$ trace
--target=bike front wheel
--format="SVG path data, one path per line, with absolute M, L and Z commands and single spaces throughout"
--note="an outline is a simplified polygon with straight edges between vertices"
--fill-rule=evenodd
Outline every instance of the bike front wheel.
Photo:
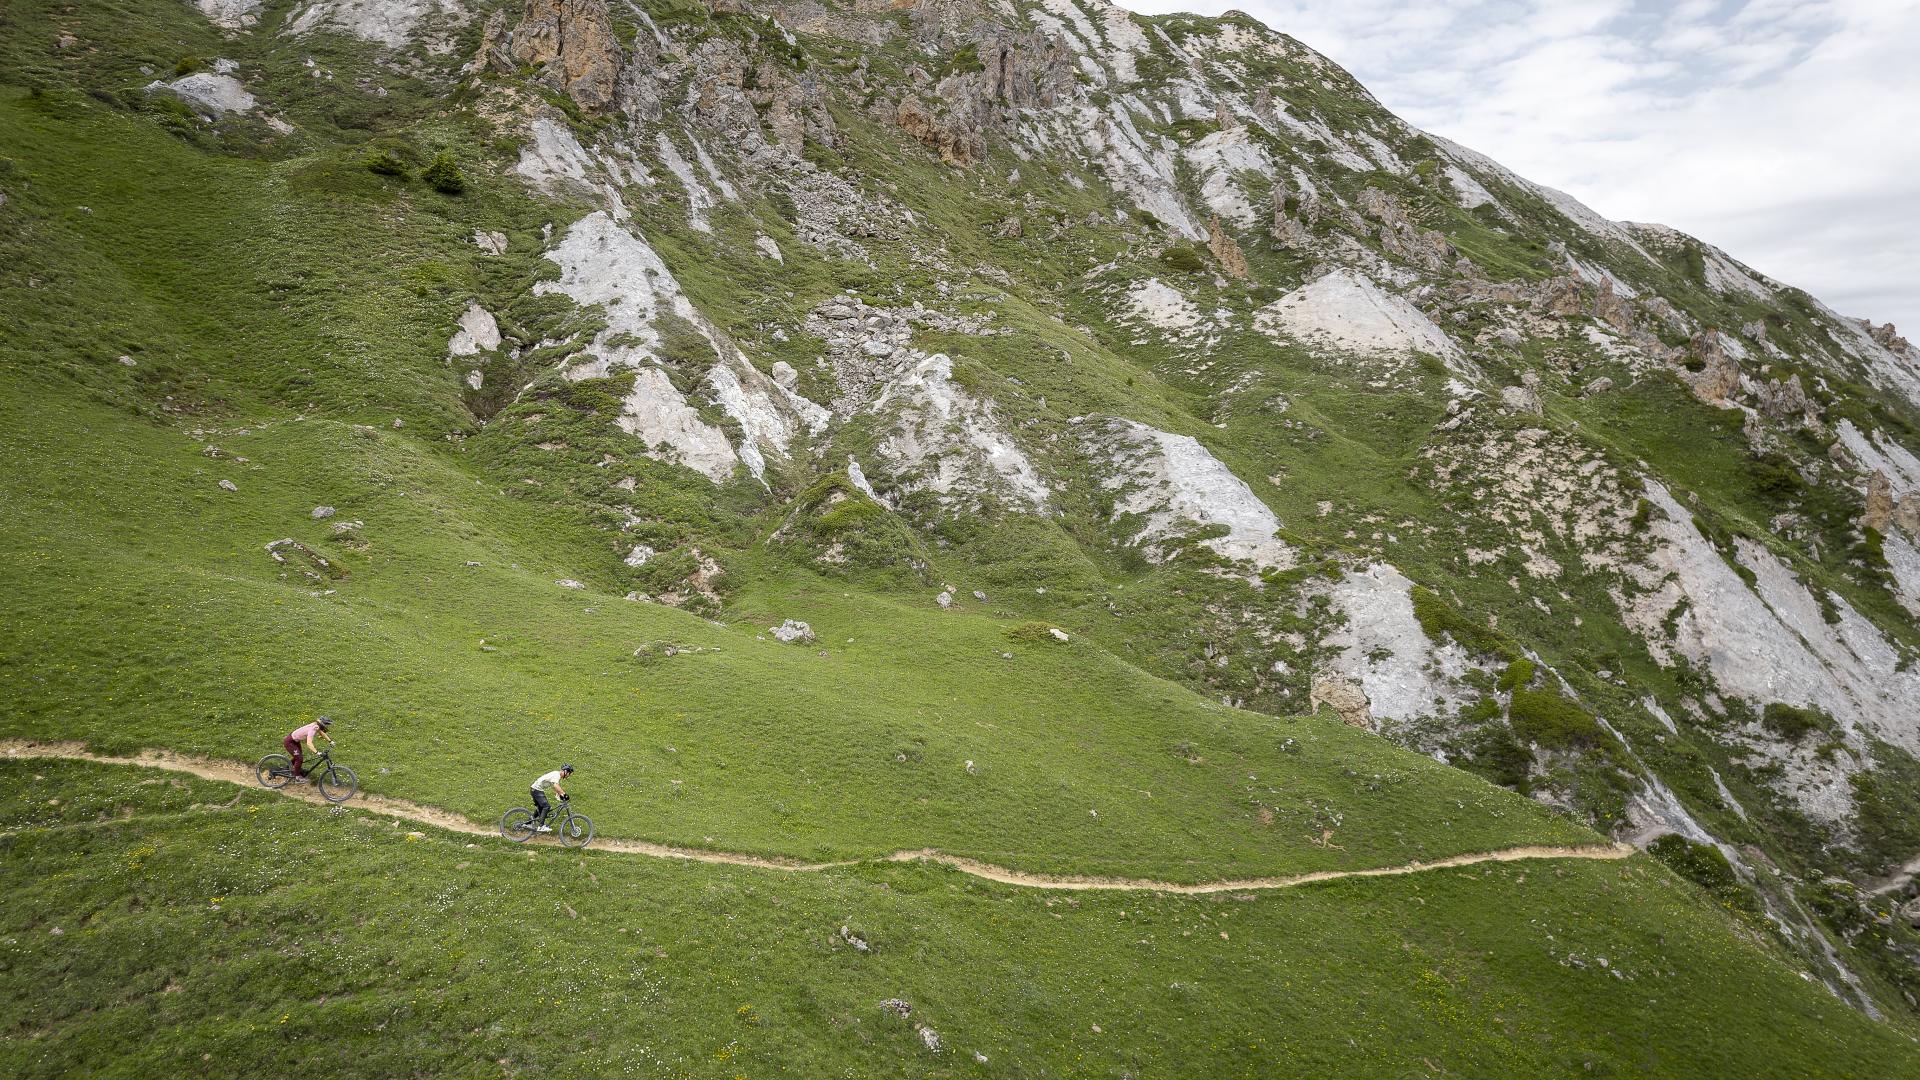
M 357 776 L 350 768 L 340 765 L 331 765 L 317 777 L 317 785 L 324 799 L 331 803 L 341 803 L 352 797 L 357 790 Z
M 570 814 L 556 823 L 555 829 L 558 840 L 563 847 L 582 848 L 590 842 L 593 836 L 593 824 L 588 817 L 578 814 Z
M 500 824 L 501 835 L 511 841 L 524 843 L 534 835 L 534 815 L 532 811 L 524 808 L 515 808 L 508 811 L 502 818 Z
M 283 754 L 269 754 L 260 759 L 256 767 L 256 776 L 261 785 L 270 789 L 278 789 L 284 787 L 292 778 L 292 768 L 290 759 Z

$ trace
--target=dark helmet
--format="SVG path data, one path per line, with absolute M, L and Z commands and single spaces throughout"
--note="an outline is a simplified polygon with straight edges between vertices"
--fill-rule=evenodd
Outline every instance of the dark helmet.
M 574 771 L 574 766 L 570 764 L 563 765 L 561 770 L 563 773 L 570 774 Z
M 317 723 L 323 730 L 330 728 L 332 721 L 328 716 L 323 715 L 318 717 Z

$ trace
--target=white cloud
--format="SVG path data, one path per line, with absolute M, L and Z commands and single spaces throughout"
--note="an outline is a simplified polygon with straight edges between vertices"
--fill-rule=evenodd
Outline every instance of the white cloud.
M 1806 288 L 1841 311 L 1920 329 L 1920 87 L 1920 2 L 1910 0 L 1607 0 L 1436 0 L 1413 11 L 1388 0 L 1129 0 L 1136 11 L 1241 9 L 1347 66 L 1386 105 L 1411 123 L 1479 150 L 1536 181 L 1570 192 L 1609 218 L 1663 222 L 1695 234 L 1773 277 Z

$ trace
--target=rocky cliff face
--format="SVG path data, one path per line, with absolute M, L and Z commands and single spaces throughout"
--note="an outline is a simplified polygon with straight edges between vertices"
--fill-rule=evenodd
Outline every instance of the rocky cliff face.
M 1920 850 L 1911 802 L 1920 793 L 1920 356 L 1894 328 L 1843 317 L 1709 245 L 1658 225 L 1615 222 L 1470 150 L 1408 126 L 1322 55 L 1244 16 L 1144 18 L 1095 0 L 816 3 L 812 0 L 202 3 L 254 79 L 247 107 L 196 122 L 236 138 L 285 113 L 292 129 L 324 123 L 331 102 L 257 79 L 278 40 L 356 40 L 423 102 L 390 136 L 442 140 L 458 129 L 466 168 L 539 226 L 475 249 L 476 260 L 539 247 L 525 270 L 493 273 L 447 309 L 444 335 L 468 334 L 448 372 L 470 415 L 456 437 L 523 477 L 571 490 L 609 526 L 608 566 L 643 596 L 714 607 L 730 555 L 711 508 L 752 519 L 759 550 L 851 587 L 993 598 L 994 611 L 1051 620 L 1228 704 L 1282 715 L 1321 708 L 1644 844 L 1667 834 L 1716 849 L 1787 939 L 1864 1008 L 1907 1007 L 1920 985 L 1910 939 L 1859 925 L 1852 883 L 1880 881 Z M 478 340 L 471 313 L 518 311 Z M 570 443 L 541 432 L 578 413 Z M 572 406 L 591 390 L 617 406 Z

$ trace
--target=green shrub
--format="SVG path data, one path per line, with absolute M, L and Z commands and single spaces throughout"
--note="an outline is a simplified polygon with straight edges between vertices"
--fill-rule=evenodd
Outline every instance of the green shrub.
M 173 74 L 177 77 L 183 77 L 207 67 L 207 63 L 203 58 L 192 55 L 186 55 L 179 59 L 173 69 Z
M 1173 269 L 1186 273 L 1194 273 L 1205 269 L 1205 261 L 1193 245 L 1185 243 L 1171 245 L 1160 257 L 1162 262 Z
M 377 151 L 365 159 L 364 163 L 366 168 L 373 173 L 405 179 L 409 176 L 410 171 L 406 163 L 396 156 L 386 151 Z
M 1725 855 L 1714 845 L 1693 842 L 1677 834 L 1669 834 L 1657 838 L 1648 845 L 1647 850 L 1676 873 L 1698 885 L 1723 903 L 1748 911 L 1758 911 L 1752 895 L 1740 882 Z
M 1027 643 L 1053 643 L 1058 640 L 1052 635 L 1052 628 L 1047 623 L 1035 621 L 1027 621 L 1005 630 L 1004 635 L 1011 641 Z
M 468 182 L 449 154 L 441 152 L 421 174 L 421 179 L 430 187 L 443 194 L 456 195 L 464 193 Z
M 1783 504 L 1798 496 L 1806 484 L 1789 458 L 1776 453 L 1753 455 L 1751 469 L 1756 489 L 1766 499 L 1774 503 Z
M 1413 585 L 1411 599 L 1416 617 L 1428 637 L 1439 643 L 1444 634 L 1472 653 L 1504 656 L 1516 660 L 1520 658 L 1519 648 L 1503 634 L 1488 627 L 1477 624 L 1453 608 L 1434 592 L 1420 585 Z
M 1472 756 L 1462 764 L 1469 770 L 1494 783 L 1522 794 L 1528 794 L 1531 788 L 1531 772 L 1533 756 L 1526 746 L 1522 745 L 1504 725 L 1492 724 L 1483 728 L 1470 748 Z
M 1510 722 L 1518 737 L 1550 747 L 1565 748 L 1580 746 L 1595 747 L 1607 744 L 1611 739 L 1594 718 L 1576 703 L 1553 691 L 1522 690 L 1514 691 L 1509 711 Z
M 1837 725 L 1833 718 L 1818 708 L 1803 708 L 1777 702 L 1768 704 L 1763 711 L 1761 724 L 1777 736 L 1790 741 L 1799 741 L 1816 732 L 1837 732 Z
M 1851 556 L 1863 562 L 1870 567 L 1886 569 L 1888 565 L 1884 550 L 1884 535 L 1879 531 L 1869 527 L 1863 529 L 1862 538 L 1849 552 Z
M 1496 684 L 1501 691 L 1512 691 L 1529 685 L 1534 677 L 1536 666 L 1532 660 L 1518 659 L 1509 663 Z

